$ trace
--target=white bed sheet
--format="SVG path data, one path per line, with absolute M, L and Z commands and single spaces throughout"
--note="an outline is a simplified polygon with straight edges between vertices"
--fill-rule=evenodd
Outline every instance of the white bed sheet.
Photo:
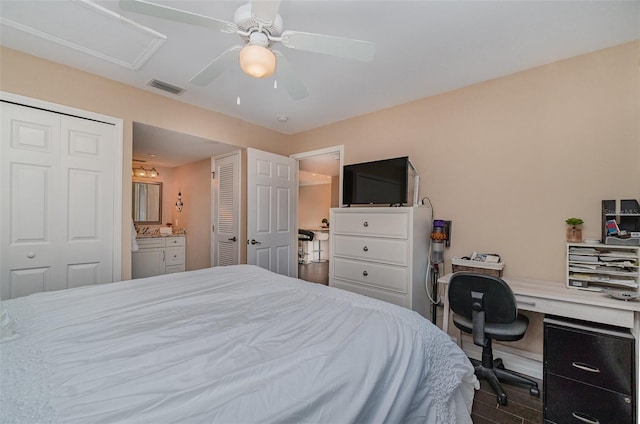
M 145 279 L 38 294 L 2 302 L 2 313 L 10 319 L 12 333 L 20 335 L 0 344 L 0 423 L 62 422 L 67 423 L 182 423 L 199 422 L 222 423 L 312 423 L 381 423 L 386 422 L 471 423 L 468 412 L 477 380 L 465 355 L 443 332 L 412 311 L 351 293 L 274 274 L 254 266 L 240 265 L 159 276 Z

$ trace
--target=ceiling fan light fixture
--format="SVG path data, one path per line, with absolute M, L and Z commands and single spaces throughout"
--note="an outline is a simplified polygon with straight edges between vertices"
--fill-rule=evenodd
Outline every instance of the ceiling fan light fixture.
M 265 78 L 270 76 L 274 73 L 276 66 L 276 58 L 273 52 L 266 47 L 253 44 L 249 44 L 239 51 L 239 60 L 242 70 L 248 75 L 257 78 Z

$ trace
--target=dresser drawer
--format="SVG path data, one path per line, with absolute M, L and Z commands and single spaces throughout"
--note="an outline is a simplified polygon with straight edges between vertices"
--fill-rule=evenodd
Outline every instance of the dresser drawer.
M 166 247 L 183 246 L 184 246 L 185 242 L 185 238 L 183 237 L 167 237 L 166 240 Z
M 632 394 L 634 340 L 629 336 L 619 336 L 549 323 L 545 323 L 544 329 L 545 351 L 545 364 L 547 372 L 621 393 Z
M 330 286 L 338 288 L 390 303 L 407 308 L 411 308 L 408 295 L 364 285 L 336 279 L 332 279 L 330 282 Z
M 376 238 L 336 235 L 335 234 L 333 244 L 334 242 L 333 255 L 338 256 L 373 261 L 406 266 L 408 258 L 408 240 Z
M 344 234 L 374 236 L 387 237 L 404 238 L 408 238 L 408 214 L 386 213 L 378 212 L 380 213 L 335 213 L 331 224 L 334 234 Z
M 165 246 L 165 240 L 162 238 L 154 237 L 151 237 L 147 238 L 137 238 L 136 241 L 140 249 L 155 248 L 161 247 L 159 248 L 161 248 Z
M 334 257 L 333 261 L 334 277 L 341 279 L 352 280 L 368 285 L 396 291 L 403 293 L 407 293 L 408 277 L 408 271 L 406 267 L 400 267 L 362 261 L 352 260 Z
M 545 388 L 544 392 L 545 402 L 545 422 L 559 424 L 583 424 L 588 423 L 611 424 L 633 424 L 633 402 L 630 396 L 617 393 L 595 387 L 551 374 L 546 374 L 545 379 Z
M 185 259 L 184 256 L 184 250 L 181 246 L 177 248 L 165 248 L 165 264 L 168 266 L 182 264 L 184 264 Z

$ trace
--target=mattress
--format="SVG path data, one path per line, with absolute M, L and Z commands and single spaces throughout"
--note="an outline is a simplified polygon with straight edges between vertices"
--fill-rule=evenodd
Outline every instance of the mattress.
M 470 423 L 469 411 L 477 381 L 470 362 L 454 342 L 444 333 L 413 311 L 352 293 L 275 274 L 255 266 L 243 265 L 214 268 L 32 295 L 2 302 L 2 342 L 0 346 L 0 422 L 7 423 L 214 423 L 380 423 L 385 422 Z

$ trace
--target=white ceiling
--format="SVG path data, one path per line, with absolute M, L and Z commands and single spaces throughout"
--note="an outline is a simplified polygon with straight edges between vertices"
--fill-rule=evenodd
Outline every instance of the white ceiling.
M 285 29 L 333 35 L 376 42 L 376 55 L 370 64 L 278 46 L 307 88 L 310 96 L 294 102 L 282 88 L 273 89 L 273 78 L 259 80 L 246 76 L 235 62 L 223 75 L 204 88 L 190 84 L 189 80 L 223 51 L 241 41 L 239 36 L 123 11 L 116 1 L 96 1 L 98 5 L 153 30 L 135 27 L 111 14 L 86 16 L 86 1 L 0 1 L 1 30 L 0 41 L 2 45 L 241 119 L 287 134 L 292 134 L 356 116 L 502 76 L 540 65 L 640 38 L 640 1 L 391 1 L 283 0 L 279 10 Z M 161 4 L 231 21 L 235 11 L 244 1 L 175 1 L 157 0 Z M 171 95 L 145 85 L 152 78 L 186 89 L 180 96 Z M 59 31 L 57 42 L 43 39 L 43 33 Z M 88 54 L 88 48 L 101 52 L 101 58 Z M 283 124 L 275 118 L 284 114 L 290 119 Z M 9 26 L 7 19 L 23 26 Z
M 134 161 L 147 162 L 155 166 L 172 168 L 233 151 L 238 149 L 238 147 L 210 140 L 171 131 L 140 123 L 134 121 L 133 128 L 133 151 L 132 156 Z

